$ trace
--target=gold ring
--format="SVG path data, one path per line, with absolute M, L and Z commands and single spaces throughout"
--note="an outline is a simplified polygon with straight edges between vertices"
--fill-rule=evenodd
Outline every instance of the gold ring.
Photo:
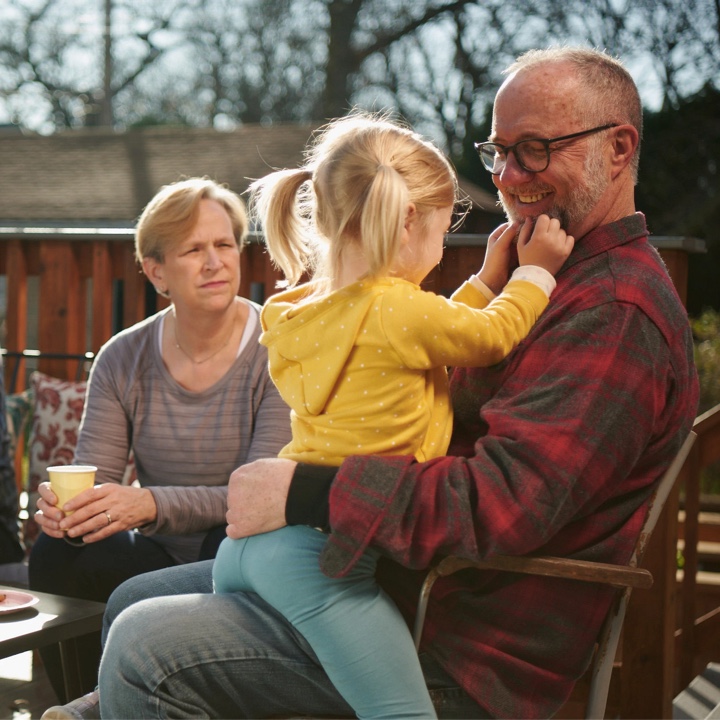
M 110 512 L 105 511 L 104 513 L 106 517 L 108 522 L 108 527 L 111 523 L 112 525 L 112 519 L 110 514 L 108 513 Z

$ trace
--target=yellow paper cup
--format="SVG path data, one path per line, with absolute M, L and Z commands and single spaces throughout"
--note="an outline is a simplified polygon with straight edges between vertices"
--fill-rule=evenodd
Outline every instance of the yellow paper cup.
M 97 467 L 86 465 L 67 465 L 63 466 L 55 466 L 47 468 L 52 491 L 58 498 L 57 507 L 62 509 L 65 503 L 83 491 L 94 486 Z

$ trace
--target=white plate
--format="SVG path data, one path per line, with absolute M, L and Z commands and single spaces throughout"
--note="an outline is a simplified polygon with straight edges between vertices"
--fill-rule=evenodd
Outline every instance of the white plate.
M 4 600 L 0 601 L 0 614 L 7 614 L 19 611 L 31 607 L 39 602 L 39 598 L 29 593 L 6 588 L 0 588 L 0 593 L 6 596 Z

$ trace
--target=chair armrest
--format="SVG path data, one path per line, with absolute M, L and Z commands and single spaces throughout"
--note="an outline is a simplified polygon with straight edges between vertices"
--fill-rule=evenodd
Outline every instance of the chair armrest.
M 435 570 L 438 576 L 447 576 L 459 570 L 469 568 L 488 569 L 562 578 L 591 582 L 597 582 L 626 587 L 649 589 L 653 583 L 653 576 L 648 570 L 635 567 L 577 560 L 567 558 L 540 556 L 516 556 L 496 555 L 480 561 L 473 561 L 453 556 L 445 558 L 436 566 Z
M 415 647 L 419 648 L 430 593 L 437 578 L 450 575 L 462 569 L 494 570 L 562 578 L 588 582 L 597 582 L 615 586 L 646 589 L 651 587 L 653 583 L 652 575 L 648 570 L 635 567 L 577 560 L 566 558 L 542 556 L 518 556 L 496 555 L 479 561 L 475 561 L 453 556 L 446 557 L 429 570 L 421 588 L 413 632 Z

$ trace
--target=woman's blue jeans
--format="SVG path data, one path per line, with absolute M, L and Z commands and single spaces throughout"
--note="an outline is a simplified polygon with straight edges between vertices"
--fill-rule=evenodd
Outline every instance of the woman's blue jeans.
M 29 589 L 106 603 L 114 589 L 127 579 L 148 572 L 174 566 L 176 562 L 156 541 L 135 531 L 117 533 L 99 542 L 78 547 L 41 533 L 32 549 L 29 562 Z M 97 686 L 98 668 L 101 656 L 100 632 L 93 632 L 76 639 L 82 692 L 89 692 Z M 62 665 L 59 646 L 55 644 L 40 649 L 47 674 L 60 702 L 64 703 L 74 699 L 65 697 Z M 208 531 L 200 551 L 200 560 L 214 558 L 222 538 L 226 537 L 224 525 Z
M 368 552 L 360 557 L 349 574 L 341 578 L 329 578 L 320 571 L 319 558 L 328 536 L 306 526 L 288 526 L 275 531 L 237 540 L 226 538 L 219 548 L 213 571 L 214 588 L 216 593 L 255 592 L 288 619 L 310 644 L 331 681 L 360 719 L 407 718 L 413 720 L 436 717 L 410 633 L 405 621 L 394 603 L 374 580 L 378 555 Z
M 284 617 L 254 593 L 212 594 L 212 560 L 149 573 L 124 582 L 111 596 L 105 616 L 103 638 L 105 646 L 100 669 L 101 714 L 103 718 L 199 718 L 334 717 L 353 717 L 353 711 L 333 686 L 307 641 Z M 439 718 L 486 718 L 490 717 L 428 656 L 421 659 L 428 687 Z

